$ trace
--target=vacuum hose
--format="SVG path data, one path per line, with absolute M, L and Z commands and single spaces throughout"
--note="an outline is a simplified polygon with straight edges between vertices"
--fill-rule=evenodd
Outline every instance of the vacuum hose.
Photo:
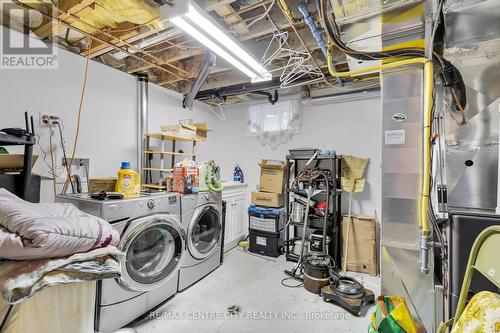
M 295 266 L 291 272 L 295 275 L 296 272 L 300 267 L 303 263 L 305 244 L 306 233 L 308 221 L 309 212 L 309 208 L 311 200 L 312 192 L 312 186 L 308 186 L 310 187 L 307 190 L 307 201 L 304 220 L 303 226 L 302 239 L 302 244 L 299 258 L 296 265 Z
M 325 214 L 323 220 L 323 227 L 322 252 L 327 253 L 327 240 L 328 222 L 330 207 L 330 184 L 328 175 L 324 172 L 320 170 L 316 170 L 313 174 L 312 173 L 310 178 L 309 183 L 310 188 L 312 188 L 315 180 L 320 177 L 325 180 L 326 192 L 325 201 L 326 199 Z

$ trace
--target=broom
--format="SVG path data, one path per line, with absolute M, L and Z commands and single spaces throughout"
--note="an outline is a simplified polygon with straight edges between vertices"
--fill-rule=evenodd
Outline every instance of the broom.
M 342 265 L 342 270 L 347 274 L 347 263 L 350 234 L 350 229 L 352 214 L 352 202 L 354 197 L 354 193 L 362 192 L 364 187 L 364 182 L 359 182 L 363 177 L 364 172 L 368 163 L 368 159 L 359 158 L 353 156 L 347 155 L 342 157 L 342 172 L 343 176 L 342 183 L 342 190 L 349 193 L 347 228 L 344 250 L 344 259 Z

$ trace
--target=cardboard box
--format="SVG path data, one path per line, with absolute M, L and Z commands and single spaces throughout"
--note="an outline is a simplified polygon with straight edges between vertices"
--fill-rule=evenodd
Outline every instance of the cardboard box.
M 89 193 L 94 193 L 103 191 L 110 192 L 114 192 L 116 187 L 117 179 L 116 177 L 109 177 L 107 178 L 94 178 L 89 180 Z
M 196 135 L 196 127 L 193 125 L 188 122 L 190 121 L 180 121 L 180 122 L 174 125 L 162 125 L 161 128 L 162 132 L 169 135 L 176 136 L 191 137 L 195 137 Z
M 347 270 L 357 272 L 366 273 L 372 276 L 376 276 L 378 272 L 376 238 L 376 223 L 373 217 L 365 216 L 359 216 L 353 215 L 351 219 L 347 266 Z M 341 236 L 342 252 L 342 264 L 344 260 L 345 238 L 346 240 L 348 218 L 347 216 L 343 216 L 342 221 L 342 232 Z
M 194 125 L 196 128 L 196 136 L 198 140 L 207 140 L 208 138 L 208 132 L 212 132 L 210 131 L 212 130 L 208 129 L 207 123 L 203 122 L 198 122 L 200 123 L 194 123 Z
M 271 207 L 278 208 L 276 207 L 281 207 L 283 204 L 283 197 L 281 193 L 258 192 L 257 192 L 252 192 L 252 204 L 258 206 Z
M 261 168 L 259 188 L 259 192 L 282 193 L 284 188 L 284 179 L 285 163 L 281 161 L 267 160 L 262 160 L 259 164 Z
M 201 122 L 196 123 L 191 119 L 184 120 L 180 120 L 178 124 L 172 125 L 162 125 L 161 128 L 163 134 L 175 136 L 180 136 L 194 139 L 204 141 L 202 140 L 207 140 L 208 134 L 211 130 L 208 129 L 207 123 Z
M 173 175 L 173 191 L 182 194 L 195 194 L 199 192 L 199 172 L 198 167 L 194 166 L 185 166 L 181 167 L 175 167 Z

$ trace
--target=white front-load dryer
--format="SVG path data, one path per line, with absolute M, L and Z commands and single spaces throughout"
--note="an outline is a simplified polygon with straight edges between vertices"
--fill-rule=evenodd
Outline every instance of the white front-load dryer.
M 183 260 L 179 274 L 178 290 L 181 291 L 191 286 L 220 266 L 221 258 L 221 245 L 223 240 L 222 231 L 222 198 L 220 193 L 207 192 L 191 195 L 185 195 L 181 197 L 181 210 L 182 216 L 181 221 L 186 233 L 186 244 L 187 250 Z
M 176 194 L 165 194 L 143 195 L 134 199 L 100 201 L 91 199 L 84 195 L 72 195 L 58 196 L 57 201 L 75 204 L 81 210 L 107 220 L 119 232 L 121 239 L 118 247 L 125 255 L 121 258 L 122 273 L 120 278 L 114 279 L 108 279 L 98 282 L 97 287 L 95 317 L 95 332 L 111 333 L 121 328 L 172 297 L 176 294 L 178 287 L 178 276 L 185 252 L 186 245 L 184 228 L 180 225 L 180 197 Z

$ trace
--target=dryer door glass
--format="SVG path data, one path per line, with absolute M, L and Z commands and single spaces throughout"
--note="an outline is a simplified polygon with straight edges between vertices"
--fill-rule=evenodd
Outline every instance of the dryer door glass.
M 180 262 L 182 254 L 182 237 L 177 229 L 168 224 L 153 224 L 142 230 L 130 241 L 126 251 L 126 270 L 131 279 L 140 284 L 152 284 L 164 279 L 176 270 Z
M 192 255 L 198 259 L 202 259 L 211 255 L 216 248 L 216 246 L 220 239 L 222 226 L 221 216 L 215 208 L 211 206 L 207 206 L 202 209 L 190 226 L 189 235 L 189 241 L 188 246 Z

